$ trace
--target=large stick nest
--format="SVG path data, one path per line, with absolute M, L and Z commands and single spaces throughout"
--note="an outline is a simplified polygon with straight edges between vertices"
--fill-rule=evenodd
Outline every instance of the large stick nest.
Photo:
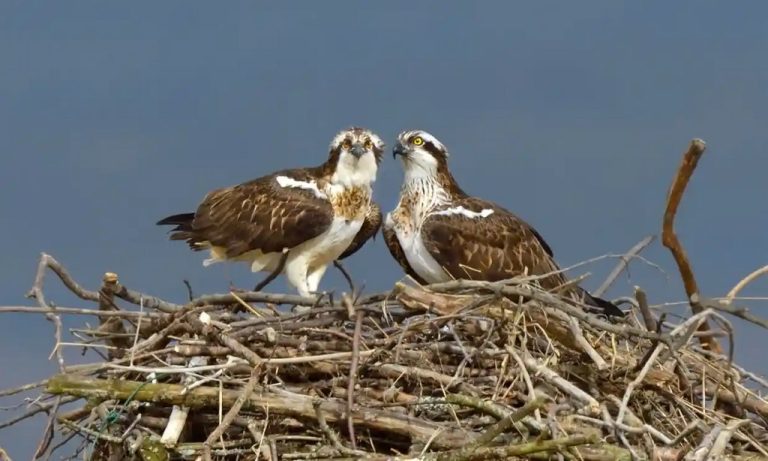
M 459 281 L 425 288 L 399 282 L 391 292 L 357 299 L 350 297 L 314 300 L 255 292 L 202 296 L 180 306 L 128 290 L 110 273 L 97 293 L 80 287 L 52 257 L 44 255 L 33 294 L 57 328 L 57 342 L 61 343 L 61 315 L 78 313 L 76 309 L 49 308 L 42 291 L 43 272 L 51 268 L 75 294 L 98 305 L 100 328 L 75 332 L 85 345 L 105 354 L 103 362 L 67 366 L 60 360 L 60 373 L 47 380 L 39 406 L 50 410 L 51 422 L 38 451 L 48 453 L 73 434 L 81 441 L 74 447 L 88 459 L 298 459 L 383 458 L 459 460 L 520 457 L 578 459 L 710 459 L 728 455 L 733 459 L 760 459 L 766 455 L 768 402 L 759 395 L 767 383 L 700 345 L 704 321 L 719 323 L 728 334 L 730 325 L 720 312 L 733 309 L 722 303 L 701 301 L 708 308 L 676 325 L 652 315 L 639 295 L 626 319 L 615 321 L 602 318 L 568 299 L 539 289 L 533 277 L 497 283 Z M 63 404 L 81 403 L 64 412 Z

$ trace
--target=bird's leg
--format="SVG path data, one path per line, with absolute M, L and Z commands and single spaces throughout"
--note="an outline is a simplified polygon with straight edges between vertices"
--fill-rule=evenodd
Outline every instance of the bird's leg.
M 327 266 L 320 266 L 307 274 L 305 280 L 305 290 L 299 290 L 301 295 L 307 297 L 314 297 L 315 299 L 312 306 L 294 306 L 294 312 L 305 312 L 317 306 L 326 294 L 325 292 L 319 292 L 318 288 L 320 281 L 326 270 Z
M 352 279 L 348 272 L 339 260 L 335 260 L 333 263 L 336 268 L 340 271 L 346 280 L 350 288 L 350 293 L 353 298 L 355 298 L 356 289 Z
M 253 291 L 259 292 L 266 287 L 270 283 L 280 275 L 285 267 L 289 252 L 285 249 L 284 249 L 279 260 L 278 264 L 274 270 L 263 280 L 254 287 Z

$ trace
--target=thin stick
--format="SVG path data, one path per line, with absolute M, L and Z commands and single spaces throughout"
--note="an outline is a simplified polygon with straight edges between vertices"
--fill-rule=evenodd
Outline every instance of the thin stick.
M 143 373 L 170 374 L 180 374 L 193 372 L 212 371 L 234 368 L 249 361 L 239 359 L 228 364 L 224 364 L 193 367 L 160 367 L 126 366 L 109 363 L 104 364 L 105 368 L 138 372 Z M 293 364 L 315 362 L 330 360 L 351 358 L 352 352 L 338 352 L 334 353 L 307 356 L 280 358 L 262 359 L 261 363 L 267 365 Z M 360 351 L 360 357 L 366 357 L 375 353 L 375 350 Z
M 699 305 L 700 305 L 704 308 L 710 308 L 714 310 L 725 312 L 764 328 L 768 329 L 768 320 L 756 316 L 748 312 L 746 308 L 733 306 L 707 298 L 703 298 L 696 295 L 691 299 L 696 299 Z
M 750 283 L 759 277 L 763 275 L 768 273 L 768 264 L 754 271 L 745 277 L 736 284 L 728 293 L 725 300 L 722 302 L 726 304 L 731 304 L 734 299 L 743 288 Z
M 43 436 L 37 447 L 34 455 L 34 459 L 42 457 L 49 448 L 54 436 L 54 424 L 58 410 L 62 401 L 62 396 L 57 396 L 54 402 L 54 404 L 49 413 L 49 417 L 43 432 Z
M 79 285 L 63 267 L 60 263 L 51 256 L 45 253 L 41 253 L 41 257 L 38 266 L 38 276 L 40 281 L 39 288 L 42 292 L 43 287 L 42 282 L 44 272 L 46 268 L 52 270 L 70 291 L 83 300 L 94 301 L 98 301 L 98 293 L 93 291 L 86 290 Z
M 328 424 L 324 414 L 320 409 L 321 401 L 317 400 L 313 405 L 315 409 L 315 413 L 318 424 L 323 432 L 336 449 L 341 453 L 345 455 L 358 457 L 366 453 L 355 449 L 350 449 L 344 446 L 336 433 Z
M 582 330 L 579 325 L 578 321 L 572 317 L 568 317 L 568 326 L 573 335 L 574 339 L 586 354 L 590 357 L 597 367 L 598 370 L 604 370 L 609 367 L 605 361 L 593 347 L 585 337 Z
M 638 303 L 639 309 L 644 321 L 644 323 L 648 331 L 657 331 L 657 323 L 653 315 L 650 310 L 648 303 L 647 297 L 644 291 L 639 287 L 635 285 L 635 297 Z
M 357 450 L 352 411 L 354 407 L 354 400 L 355 382 L 357 374 L 357 370 L 360 354 L 360 342 L 361 332 L 364 315 L 363 309 L 356 312 L 356 318 L 355 325 L 352 348 L 352 356 L 349 374 L 347 398 L 347 424 L 352 450 Z
M 55 402 L 48 402 L 44 403 L 39 403 L 32 409 L 28 411 L 23 414 L 8 420 L 0 422 L 0 429 L 11 426 L 21 421 L 31 417 L 39 413 L 44 412 L 52 408 L 55 404 Z M 80 399 L 80 397 L 73 397 L 67 396 L 61 400 L 60 404 L 64 404 L 72 402 Z
M 37 388 L 41 387 L 46 385 L 48 380 L 47 379 L 36 382 L 26 384 L 12 388 L 11 388 L 0 391 L 0 397 L 10 396 L 18 393 Z
M 701 305 L 691 300 L 694 295 L 699 294 L 699 289 L 692 268 L 685 251 L 674 230 L 674 222 L 677 211 L 687 185 L 700 159 L 706 148 L 705 142 L 699 139 L 693 139 L 690 144 L 688 149 L 684 155 L 680 166 L 669 190 L 667 198 L 667 203 L 663 218 L 662 243 L 672 254 L 677 264 L 690 304 L 693 313 L 697 314 L 705 309 Z M 722 353 L 722 349 L 716 338 L 711 336 L 704 336 L 699 339 L 707 349 L 717 353 Z M 707 321 L 700 325 L 700 331 L 709 331 L 710 327 Z
M 235 401 L 227 412 L 221 422 L 212 433 L 208 436 L 203 445 L 206 458 L 210 460 L 211 454 L 211 445 L 215 443 L 224 433 L 229 427 L 238 415 L 245 402 L 249 399 L 257 384 L 259 376 L 258 369 L 254 368 L 252 371 L 249 379 L 241 391 L 240 395 Z
M 529 372 L 538 374 L 548 382 L 564 392 L 578 400 L 582 403 L 587 405 L 590 413 L 595 414 L 599 411 L 600 405 L 594 398 L 568 381 L 563 378 L 554 371 L 548 368 L 526 353 L 522 357 L 523 363 Z
M 628 266 L 630 260 L 636 256 L 655 240 L 655 235 L 649 235 L 637 243 L 621 257 L 619 262 L 613 270 L 601 285 L 601 286 L 592 293 L 595 296 L 599 297 L 608 290 L 618 277 Z
M 544 397 L 537 397 L 527 403 L 522 407 L 497 422 L 474 440 L 468 448 L 472 451 L 478 447 L 484 446 L 492 442 L 498 436 L 514 427 L 515 423 L 521 420 L 543 406 L 545 402 Z
M 0 306 L 0 314 L 5 313 L 24 313 L 47 314 L 53 311 L 62 314 L 85 315 L 89 315 L 107 318 L 113 318 L 111 317 L 130 319 L 142 317 L 157 319 L 168 318 L 168 314 L 164 314 L 151 312 L 147 312 L 143 313 L 131 311 L 100 311 L 96 309 L 86 308 L 77 308 L 56 306 L 43 308 L 39 307 L 25 306 Z

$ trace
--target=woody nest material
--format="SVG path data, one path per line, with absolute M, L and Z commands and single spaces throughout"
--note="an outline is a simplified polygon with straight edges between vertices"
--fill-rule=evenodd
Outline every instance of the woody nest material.
M 73 446 L 88 459 L 340 459 L 344 458 L 466 460 L 517 457 L 587 459 L 678 459 L 683 453 L 700 460 L 728 454 L 733 459 L 764 459 L 768 442 L 768 402 L 759 396 L 767 383 L 733 364 L 729 358 L 700 347 L 698 327 L 708 318 L 731 330 L 722 310 L 737 310 L 724 303 L 705 301 L 712 305 L 676 326 L 650 314 L 640 294 L 626 319 L 615 323 L 586 312 L 566 298 L 537 289 L 535 276 L 501 283 L 459 281 L 425 288 L 400 283 L 389 293 L 360 298 L 322 299 L 309 311 L 295 314 L 276 307 L 308 303 L 297 296 L 250 292 L 197 297 L 182 307 L 126 289 L 108 272 L 98 293 L 81 288 L 53 258 L 44 254 L 33 293 L 56 326 L 59 358 L 62 345 L 60 315 L 84 313 L 98 315 L 101 326 L 90 331 L 77 330 L 83 346 L 106 352 L 104 362 L 67 366 L 60 361 L 60 373 L 37 385 L 44 389 L 40 402 L 52 419 L 37 454 L 44 455 L 75 434 L 81 441 Z M 52 269 L 77 296 L 98 304 L 98 309 L 51 308 L 45 304 L 41 280 L 46 269 Z M 235 314 L 235 305 L 246 311 Z
M 693 314 L 678 325 L 652 313 L 641 290 L 618 301 L 630 306 L 628 318 L 613 322 L 586 311 L 571 300 L 538 288 L 536 276 L 495 283 L 459 281 L 425 287 L 399 282 L 391 292 L 364 297 L 346 296 L 310 300 L 295 296 L 254 292 L 199 296 L 182 306 L 127 289 L 112 272 L 105 275 L 99 292 L 82 288 L 53 257 L 43 254 L 31 293 L 38 307 L 0 307 L 0 312 L 42 313 L 53 323 L 58 374 L 43 381 L 0 392 L 1 398 L 43 388 L 28 413 L 0 424 L 1 429 L 42 411 L 49 419 L 34 457 L 47 457 L 65 448 L 86 459 L 201 460 L 384 459 L 465 460 L 522 458 L 595 460 L 768 459 L 768 402 L 763 398 L 768 382 L 732 362 L 735 339 L 729 318 L 736 317 L 768 329 L 768 322 L 732 304 L 743 287 L 768 271 L 768 265 L 743 278 L 723 300 L 702 298 L 685 253 L 673 230 L 674 218 L 686 185 L 705 147 L 696 139 L 690 145 L 669 191 L 661 241 L 674 255 Z M 95 303 L 98 309 L 54 307 L 46 300 L 43 281 L 49 269 L 82 300 Z M 100 326 L 69 330 L 78 343 L 63 341 L 62 315 L 89 315 L 98 317 Z M 75 345 L 102 354 L 104 360 L 91 364 L 65 365 L 62 348 Z M 600 294 L 651 238 L 647 238 L 631 249 L 596 294 Z M 292 313 L 286 308 L 310 303 L 315 306 Z M 718 338 L 729 340 L 725 354 Z

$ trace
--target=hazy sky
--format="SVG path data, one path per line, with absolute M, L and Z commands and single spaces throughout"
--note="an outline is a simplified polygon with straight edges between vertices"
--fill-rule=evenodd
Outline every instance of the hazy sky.
M 0 265 L 0 305 L 24 304 L 40 251 L 53 253 L 85 286 L 96 288 L 104 271 L 115 271 L 125 285 L 176 301 L 185 299 L 183 279 L 188 278 L 197 292 L 225 292 L 230 280 L 239 286 L 251 286 L 256 278 L 242 266 L 201 267 L 203 257 L 172 241 L 153 223 L 168 214 L 191 211 L 207 191 L 289 167 L 323 163 L 334 133 L 353 124 L 372 128 L 391 146 L 399 130 L 414 128 L 428 129 L 449 147 L 454 174 L 468 192 L 497 201 L 529 221 L 545 236 L 564 267 L 603 254 L 624 251 L 646 235 L 658 232 L 667 188 L 690 138 L 702 137 L 709 146 L 680 209 L 678 227 L 705 296 L 723 295 L 743 275 L 768 262 L 768 206 L 765 173 L 768 163 L 768 39 L 766 2 L 548 2 L 290 2 L 290 6 L 261 2 L 0 2 L 0 234 L 6 247 Z M 47 358 L 53 343 L 51 325 L 41 316 L 3 315 L 0 319 L 0 388 L 41 379 L 57 369 Z M 671 256 L 657 243 L 645 254 L 667 274 L 636 262 L 609 294 L 629 294 L 636 283 L 646 288 L 653 303 L 683 300 L 684 294 Z M 348 269 L 372 291 L 389 288 L 402 275 L 380 238 L 347 262 Z M 29 459 L 45 418 L 38 418 L 0 433 L 0 445 L 19 459 Z M 740 324 L 735 356 L 745 365 L 768 373 L 768 366 L 757 351 L 768 346 L 763 332 Z M 394 207 L 401 178 L 400 165 L 385 156 L 374 195 L 386 211 Z M 576 271 L 593 273 L 585 285 L 596 288 L 616 261 L 605 261 Z M 49 277 L 48 297 L 61 306 L 82 306 Z M 331 269 L 320 287 L 327 289 L 346 287 Z M 768 295 L 768 281 L 757 281 L 743 295 Z M 0 406 L 12 405 L 15 399 L 1 399 Z M 67 360 L 94 360 L 76 357 L 74 349 Z M 766 304 L 750 303 L 759 312 Z

